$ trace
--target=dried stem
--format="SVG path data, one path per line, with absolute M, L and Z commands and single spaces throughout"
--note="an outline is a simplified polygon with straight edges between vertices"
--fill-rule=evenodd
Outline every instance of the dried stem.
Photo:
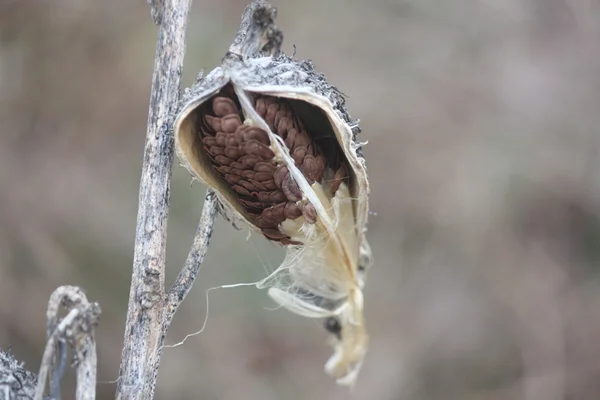
M 97 362 L 94 329 L 97 323 L 100 312 L 100 306 L 96 303 L 89 303 L 84 293 L 80 288 L 72 286 L 62 286 L 55 290 L 49 299 L 47 314 L 47 342 L 42 360 L 34 399 L 42 400 L 46 382 L 50 376 L 51 397 L 58 399 L 66 354 L 66 343 L 70 344 L 74 349 L 77 368 L 77 379 L 76 400 L 95 400 Z M 61 305 L 69 309 L 68 315 L 58 322 L 58 313 Z M 56 353 L 58 347 L 61 361 L 56 365 Z
M 161 337 L 161 347 L 164 343 L 166 333 L 179 306 L 191 289 L 199 271 L 208 247 L 213 231 L 213 224 L 217 211 L 217 204 L 218 200 L 215 193 L 209 189 L 206 196 L 202 212 L 196 234 L 190 251 L 183 267 L 169 291 L 167 298 L 166 310 L 163 321 L 163 334 Z
M 246 57 L 260 53 L 271 54 L 278 52 L 283 40 L 283 35 L 277 28 L 275 24 L 275 19 L 277 15 L 277 9 L 264 0 L 256 0 L 247 6 L 243 14 L 241 24 L 230 48 L 228 52 Z
M 165 295 L 164 286 L 166 247 L 167 221 L 169 207 L 171 172 L 174 150 L 174 139 L 171 131 L 172 119 L 177 109 L 180 92 L 182 69 L 185 50 L 186 29 L 191 0 L 170 0 L 158 1 L 152 0 L 152 15 L 157 15 L 160 22 L 157 42 L 148 121 L 140 187 L 134 258 L 124 343 L 116 399 L 143 399 L 152 398 L 155 388 L 160 353 L 159 344 L 162 328 Z

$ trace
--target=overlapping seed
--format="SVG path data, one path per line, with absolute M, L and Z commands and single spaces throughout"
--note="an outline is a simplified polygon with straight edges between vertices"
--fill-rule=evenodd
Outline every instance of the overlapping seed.
M 277 226 L 287 219 L 295 219 L 303 215 L 307 223 L 316 223 L 317 215 L 314 206 L 303 199 L 302 192 L 290 174 L 286 165 L 276 163 L 274 159 L 275 154 L 271 148 L 268 134 L 260 128 L 244 124 L 240 106 L 232 90 L 226 88 L 211 99 L 211 107 L 205 108 L 201 120 L 199 134 L 215 169 L 237 194 L 240 202 L 254 219 L 254 223 L 268 239 L 288 244 L 293 243 L 290 238 L 281 232 Z M 255 100 L 255 109 L 268 125 L 271 131 L 282 138 L 297 166 L 310 184 L 321 181 L 327 165 L 325 157 L 306 131 L 299 119 L 295 118 L 291 105 L 285 100 L 267 96 L 257 96 Z M 330 186 L 333 194 L 337 189 L 346 175 L 344 164 L 334 166 L 335 176 Z

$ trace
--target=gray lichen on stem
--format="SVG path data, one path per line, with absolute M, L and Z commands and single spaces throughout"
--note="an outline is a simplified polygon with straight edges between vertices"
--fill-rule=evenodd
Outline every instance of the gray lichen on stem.
M 35 395 L 35 391 L 37 384 L 37 378 L 35 374 L 27 370 L 22 363 L 15 359 L 11 353 L 0 350 L 0 400 L 27 399 L 33 399 Z

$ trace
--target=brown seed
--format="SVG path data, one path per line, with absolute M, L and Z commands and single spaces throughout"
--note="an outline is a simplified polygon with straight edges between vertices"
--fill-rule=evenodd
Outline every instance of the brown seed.
M 217 144 L 216 138 L 212 136 L 206 136 L 202 138 L 202 142 L 203 142 L 205 146 L 209 147 Z
M 232 162 L 228 165 L 231 167 L 236 169 L 240 171 L 246 170 L 248 168 L 247 166 L 243 164 L 242 159 L 247 156 L 242 156 L 238 161 Z
M 267 132 L 259 128 L 255 127 L 249 127 L 243 131 L 243 137 L 244 141 L 256 140 L 265 145 L 268 146 L 270 145 L 270 141 Z
M 302 146 L 300 147 L 296 147 L 291 155 L 297 165 L 301 165 L 307 153 L 307 148 L 306 146 Z
M 236 175 L 241 177 L 243 172 L 243 170 L 236 168 L 232 166 L 234 164 L 230 165 L 230 172 L 228 173 Z
M 263 204 L 261 202 L 248 200 L 241 198 L 240 197 L 240 202 L 245 206 L 249 208 L 254 208 L 261 209 L 263 208 Z
M 256 220 L 256 226 L 259 228 L 270 228 L 274 226 L 273 222 L 264 217 L 264 210 L 263 212 Z
M 288 116 L 284 116 L 278 120 L 276 120 L 276 133 L 284 139 L 287 137 L 287 133 L 288 131 L 292 126 L 292 121 L 290 117 Z
M 229 114 L 238 114 L 239 110 L 237 106 L 232 99 L 225 97 L 220 96 L 216 96 L 213 100 L 213 111 L 217 117 L 222 117 Z
M 275 190 L 278 188 L 273 179 L 270 179 L 270 180 L 262 182 L 261 182 L 267 190 Z
M 290 201 L 298 201 L 302 199 L 302 193 L 296 182 L 289 172 L 284 179 L 282 183 L 281 188 L 286 197 Z
M 302 213 L 307 223 L 313 224 L 316 222 L 317 218 L 317 213 L 315 207 L 311 204 L 313 203 L 308 203 L 304 205 L 302 209 Z
M 295 140 L 293 144 L 293 148 L 302 147 L 306 147 L 312 142 L 306 132 L 302 131 L 295 138 Z
M 273 174 L 272 173 L 264 172 L 256 172 L 254 175 L 254 179 L 255 179 L 260 182 L 267 181 L 273 178 Z
M 224 147 L 216 146 L 209 146 L 211 147 L 207 147 L 207 151 L 214 156 L 224 155 L 225 154 L 224 149 L 225 151 Z
M 254 171 L 258 172 L 262 172 L 271 173 L 271 176 L 275 171 L 276 167 L 274 166 L 272 162 L 259 162 L 254 165 Z
M 251 194 L 244 188 L 238 185 L 233 184 L 232 187 L 235 191 L 241 194 L 246 196 L 250 196 Z
M 228 157 L 219 155 L 214 158 L 217 163 L 221 165 L 230 165 L 232 162 L 233 161 L 229 158 Z
M 246 125 L 242 124 L 243 125 L 238 126 L 235 132 L 234 133 L 235 140 L 238 145 L 240 145 L 244 142 L 244 138 L 243 135 L 245 131 L 248 127 Z
M 298 132 L 296 128 L 292 127 L 290 127 L 287 132 L 287 136 L 284 141 L 285 145 L 289 148 L 287 149 L 293 149 L 296 138 L 298 136 Z
M 279 165 L 273 175 L 274 182 L 277 187 L 281 188 L 282 183 L 284 179 L 289 172 L 287 166 L 283 165 Z
M 316 182 L 319 171 L 319 166 L 316 157 L 309 154 L 305 156 L 301 166 L 299 168 L 303 173 L 311 185 L 315 180 Z
M 246 179 L 254 179 L 255 171 L 251 170 L 245 170 L 241 172 L 241 176 L 245 178 Z
M 340 167 L 336 172 L 334 177 L 331 182 L 330 186 L 331 190 L 331 194 L 334 195 L 343 181 L 346 175 L 346 168 L 344 163 L 342 163 Z
M 293 202 L 288 202 L 285 204 L 284 211 L 285 215 L 287 219 L 289 219 L 293 220 L 301 216 L 302 214 L 302 210 Z
M 286 219 L 284 211 L 285 203 L 281 203 L 274 206 L 270 207 L 266 209 L 261 213 L 261 217 L 265 222 L 269 222 L 273 225 L 278 225 Z
M 267 111 L 267 105 L 264 97 L 259 97 L 256 101 L 255 105 L 255 109 L 258 114 L 264 119 L 265 116 Z
M 226 142 L 227 134 L 223 132 L 217 132 L 215 136 L 216 142 L 219 146 L 225 147 L 226 146 Z
M 224 177 L 226 181 L 230 184 L 236 184 L 240 182 L 241 181 L 241 177 L 239 175 L 229 174 L 225 174 Z
M 242 163 L 243 167 L 243 169 L 249 168 L 253 168 L 256 163 L 260 161 L 264 161 L 259 156 L 251 154 L 247 154 L 242 156 L 241 156 L 238 161 Z
M 265 160 L 269 160 L 273 158 L 275 154 L 269 147 L 261 143 L 256 140 L 247 141 L 240 146 L 243 152 L 247 154 L 256 155 L 260 157 Z
M 276 191 L 266 192 L 260 192 L 257 194 L 258 200 L 267 203 L 276 203 L 286 201 L 287 199 L 284 193 L 280 190 L 274 190 Z
M 231 174 L 231 168 L 228 166 L 216 166 L 215 169 L 220 173 L 224 175 L 225 174 Z
M 237 183 L 241 186 L 243 187 L 251 193 L 253 192 L 257 192 L 257 189 L 251 182 L 241 179 L 241 177 Z
M 206 123 L 208 127 L 212 128 L 213 132 L 218 132 L 222 130 L 221 127 L 221 118 L 218 118 L 207 114 L 207 115 L 204 116 Z
M 232 133 L 236 132 L 236 130 L 242 123 L 240 117 L 236 114 L 231 114 L 224 116 L 221 121 L 221 125 L 222 131 L 228 133 Z
M 266 116 L 263 118 L 268 121 L 274 121 L 275 116 L 279 110 L 280 108 L 280 104 L 269 98 L 268 101 Z
M 237 146 L 230 146 L 225 148 L 225 155 L 230 158 L 233 159 L 237 159 L 240 157 L 240 153 Z
M 226 135 L 225 146 L 233 146 L 237 147 L 239 144 L 238 144 L 234 134 L 228 134 Z
M 273 124 L 274 128 L 278 130 L 282 119 L 286 119 L 290 117 L 291 117 L 291 111 L 289 107 L 286 103 L 282 103 L 281 105 L 281 109 L 276 114 L 273 120 Z
M 326 164 L 326 160 L 324 155 L 320 154 L 319 153 L 316 157 L 317 166 L 316 168 L 318 172 L 315 176 L 315 180 L 319 182 L 321 182 L 323 174 L 325 170 Z
M 263 183 L 256 180 L 251 179 L 247 180 L 254 185 L 257 189 L 259 191 L 267 191 L 269 190 Z
M 269 193 L 269 201 L 273 203 L 283 202 L 283 201 L 287 200 L 287 199 L 285 195 L 282 191 L 278 190 L 274 191 Z
M 269 196 L 271 192 L 258 192 L 257 195 L 258 200 L 262 203 L 265 204 L 270 202 L 269 200 Z
M 288 239 L 289 241 L 289 237 L 288 237 L 282 233 L 279 229 L 275 228 L 263 228 L 261 230 L 264 236 L 271 240 L 278 241 L 285 240 L 283 239 Z

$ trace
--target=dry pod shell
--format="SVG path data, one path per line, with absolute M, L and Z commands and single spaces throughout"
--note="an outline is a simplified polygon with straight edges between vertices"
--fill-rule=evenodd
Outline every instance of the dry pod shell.
M 176 149 L 181 162 L 192 174 L 215 190 L 227 219 L 244 222 L 253 230 L 287 247 L 287 255 L 281 266 L 257 286 L 268 287 L 272 299 L 293 312 L 308 317 L 326 319 L 334 342 L 335 352 L 326 365 L 326 370 L 341 384 L 353 385 L 369 343 L 363 313 L 363 288 L 366 271 L 372 262 L 370 249 L 365 236 L 368 213 L 369 184 L 361 146 L 356 137 L 360 131 L 357 121 L 351 119 L 345 108 L 345 100 L 342 94 L 315 71 L 311 62 L 295 60 L 280 53 L 281 35 L 274 27 L 275 9 L 262 1 L 247 7 L 241 31 L 221 64 L 187 90 L 175 122 Z

